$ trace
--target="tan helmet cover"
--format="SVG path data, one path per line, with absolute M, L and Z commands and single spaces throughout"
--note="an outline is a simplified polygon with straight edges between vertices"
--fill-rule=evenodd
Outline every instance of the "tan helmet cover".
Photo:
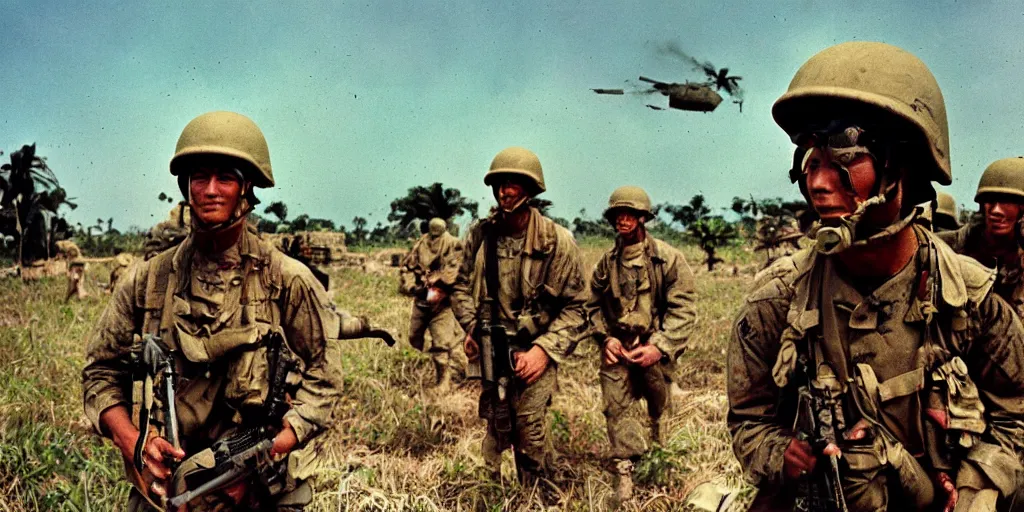
M 536 154 L 529 150 L 521 147 L 509 147 L 498 153 L 492 161 L 489 171 L 485 174 L 484 183 L 489 186 L 494 186 L 496 178 L 509 175 L 516 175 L 526 177 L 534 186 L 534 190 L 529 192 L 531 196 L 535 196 L 546 190 L 543 172 L 540 161 Z
M 436 237 L 442 235 L 446 231 L 447 227 L 446 223 L 443 219 L 435 217 L 435 218 L 430 219 L 428 226 L 428 232 L 431 236 Z
M 250 164 L 252 169 L 242 169 L 246 178 L 256 187 L 266 188 L 274 186 L 274 182 L 267 143 L 263 134 L 256 124 L 249 118 L 240 114 L 224 111 L 216 111 L 200 115 L 188 123 L 182 132 L 178 140 L 175 153 L 170 162 L 171 174 L 177 176 L 180 172 L 180 165 L 176 165 L 182 157 L 200 154 L 222 155 L 237 158 Z
M 1001 194 L 1014 196 L 1024 203 L 1024 157 L 1013 157 L 998 160 L 989 165 L 985 170 L 980 178 L 975 198 L 975 202 L 982 203 L 984 194 Z
M 776 122 L 791 136 L 798 135 L 808 122 L 820 121 L 820 111 L 827 101 L 836 99 L 873 107 L 879 112 L 901 118 L 917 129 L 928 146 L 929 169 L 927 179 L 945 185 L 951 184 L 951 174 L 947 117 L 943 97 L 938 83 L 926 65 L 915 56 L 897 47 L 883 43 L 855 41 L 829 47 L 810 58 L 797 72 L 786 91 L 775 103 L 772 110 Z
M 608 222 L 615 223 L 615 210 L 621 208 L 627 208 L 635 211 L 641 213 L 644 218 L 648 220 L 654 217 L 649 196 L 642 187 L 632 186 L 623 186 L 616 189 L 611 195 L 608 202 L 608 206 L 603 215 Z
M 959 210 L 955 199 L 951 194 L 937 190 L 936 195 L 937 205 L 935 211 L 935 215 L 944 215 L 949 217 L 955 221 L 953 222 L 958 222 L 959 216 Z

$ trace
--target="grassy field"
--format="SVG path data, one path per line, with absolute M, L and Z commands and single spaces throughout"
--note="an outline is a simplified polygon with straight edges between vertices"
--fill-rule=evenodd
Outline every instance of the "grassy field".
M 486 479 L 479 448 L 484 432 L 484 422 L 476 417 L 477 384 L 463 381 L 452 393 L 440 398 L 423 390 L 433 371 L 429 359 L 402 341 L 393 350 L 374 340 L 347 341 L 343 358 L 345 389 L 324 461 L 325 468 L 314 481 L 317 492 L 311 511 L 539 510 L 541 493 L 552 510 L 579 511 L 609 510 L 611 476 L 603 469 L 608 446 L 597 375 L 599 356 L 595 346 L 581 346 L 559 373 L 559 390 L 549 411 L 550 436 L 559 453 L 563 468 L 556 486 L 546 489 L 522 489 L 514 484 L 499 486 Z M 82 413 L 80 371 L 84 364 L 84 341 L 108 298 L 97 285 L 107 282 L 107 267 L 91 263 L 88 274 L 90 297 L 64 305 L 65 279 L 57 278 L 28 283 L 13 279 L 0 281 L 0 511 L 69 510 L 105 511 L 122 509 L 129 489 L 122 479 L 120 458 L 112 445 L 93 434 Z M 725 426 L 725 346 L 732 319 L 757 263 L 751 253 L 732 248 L 721 255 L 727 261 L 713 274 L 702 269 L 700 252 L 687 246 L 684 251 L 698 277 L 700 319 L 689 348 L 681 359 L 672 411 L 664 423 L 665 446 L 653 447 L 635 469 L 638 492 L 628 510 L 682 510 L 687 493 L 700 482 L 712 481 L 750 494 L 743 486 Z M 334 298 L 340 308 L 365 315 L 404 334 L 408 329 L 409 299 L 396 295 L 397 275 L 391 268 L 382 276 L 344 268 L 331 270 Z M 589 240 L 582 245 L 588 270 L 609 243 Z M 506 483 L 515 479 L 509 453 L 502 468 Z

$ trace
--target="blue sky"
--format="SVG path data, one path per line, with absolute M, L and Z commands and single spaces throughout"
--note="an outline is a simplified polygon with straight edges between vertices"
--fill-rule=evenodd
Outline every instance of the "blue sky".
M 267 135 L 278 187 L 258 194 L 264 203 L 283 199 L 293 215 L 304 212 L 348 225 L 356 214 L 384 222 L 390 201 L 412 186 L 440 181 L 485 204 L 493 200 L 481 180 L 493 155 L 509 144 L 532 148 L 542 160 L 555 215 L 571 218 L 582 208 L 596 216 L 615 187 L 628 183 L 646 187 L 655 202 L 684 202 L 697 192 L 723 208 L 733 196 L 798 198 L 786 175 L 792 152 L 787 136 L 771 121 L 770 108 L 804 60 L 823 48 L 846 40 L 878 40 L 901 46 L 925 60 L 942 86 L 949 112 L 954 196 L 970 207 L 979 173 L 994 159 L 1024 154 L 1024 70 L 1024 4 L 1017 2 L 646 2 L 439 2 L 195 2 L 53 2 L 0 0 L 0 92 L 0 149 L 9 152 L 34 141 L 80 207 L 68 216 L 84 223 L 113 216 L 115 227 L 148 226 L 164 217 L 169 206 L 155 199 L 160 192 L 177 193 L 166 167 L 181 129 L 193 117 L 209 110 L 234 110 L 252 117 Z M 742 114 L 727 100 L 711 114 L 646 109 L 643 103 L 665 99 L 594 95 L 591 87 L 619 87 L 641 74 L 667 81 L 700 80 L 686 64 L 658 53 L 658 48 L 669 40 L 699 58 L 742 76 L 747 98 Z

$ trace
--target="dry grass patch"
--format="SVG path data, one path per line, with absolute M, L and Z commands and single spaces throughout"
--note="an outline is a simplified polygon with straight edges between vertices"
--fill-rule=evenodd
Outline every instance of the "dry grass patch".
M 515 484 L 511 456 L 507 453 L 502 470 L 504 487 L 488 480 L 479 451 L 485 423 L 476 416 L 478 384 L 462 381 L 451 393 L 439 397 L 423 390 L 434 373 L 429 358 L 410 347 L 405 339 L 411 303 L 397 294 L 397 274 L 391 269 L 382 276 L 365 274 L 355 269 L 331 270 L 333 298 L 341 309 L 368 316 L 402 334 L 402 340 L 393 350 L 374 340 L 346 341 L 342 364 L 346 390 L 337 410 L 338 421 L 328 435 L 322 470 L 315 479 L 316 495 L 312 511 L 460 511 L 539 510 L 542 503 L 554 511 L 610 511 L 611 479 L 604 467 L 608 446 L 597 375 L 598 348 L 584 344 L 559 370 L 559 390 L 549 412 L 550 437 L 560 456 L 558 482 L 524 490 Z M 0 510 L 117 510 L 122 508 L 129 488 L 121 478 L 120 459 L 112 445 L 93 435 L 82 421 L 80 372 L 84 362 L 84 339 L 108 298 L 96 285 L 107 281 L 108 269 L 103 265 L 90 265 L 88 299 L 63 305 L 64 279 L 55 278 L 26 284 L 16 280 L 0 280 Z M 638 496 L 625 510 L 681 510 L 688 491 L 709 479 L 738 489 L 742 485 L 725 426 L 725 348 L 733 317 L 751 274 L 745 267 L 733 277 L 732 262 L 750 266 L 751 256 L 739 250 L 724 251 L 728 264 L 712 274 L 701 270 L 702 254 L 695 248 L 683 248 L 700 287 L 699 322 L 689 348 L 679 362 L 679 389 L 663 427 L 665 446 L 654 446 L 637 466 Z M 587 273 L 610 244 L 583 243 Z

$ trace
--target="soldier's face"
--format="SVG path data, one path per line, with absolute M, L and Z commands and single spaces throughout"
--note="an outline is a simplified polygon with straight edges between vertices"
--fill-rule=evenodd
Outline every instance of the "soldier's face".
M 496 197 L 499 207 L 506 212 L 510 212 L 516 209 L 527 196 L 525 188 L 523 184 L 515 180 L 507 180 L 496 186 Z
M 190 198 L 190 205 L 193 213 L 203 224 L 214 225 L 228 221 L 236 210 L 240 202 L 243 189 L 243 185 L 237 174 L 232 170 L 228 170 L 215 167 L 199 167 L 191 173 L 189 182 Z
M 812 153 L 806 160 L 804 170 L 808 194 L 813 207 L 822 219 L 836 219 L 854 213 L 859 202 L 869 199 L 876 182 L 877 176 L 873 159 L 867 155 L 859 156 L 847 165 L 849 184 L 844 183 L 843 171 L 831 163 L 826 152 L 819 148 L 812 148 Z
M 981 204 L 985 219 L 985 229 L 988 236 L 994 238 L 1005 238 L 1013 236 L 1016 224 L 1022 213 L 1022 205 L 1008 198 L 997 197 Z
M 626 210 L 621 210 L 616 213 L 615 222 L 615 228 L 619 236 L 628 237 L 635 233 L 642 222 L 640 218 L 633 212 Z

